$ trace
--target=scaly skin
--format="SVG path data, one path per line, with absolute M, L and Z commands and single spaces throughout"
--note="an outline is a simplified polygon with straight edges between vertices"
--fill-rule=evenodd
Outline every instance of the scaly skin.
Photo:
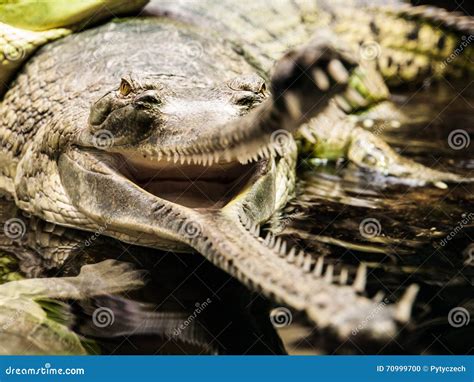
M 340 40 L 320 35 L 301 49 L 289 51 L 271 71 L 276 56 L 297 44 L 310 40 L 311 30 L 329 20 L 317 7 L 312 12 L 284 2 L 273 19 L 289 21 L 278 25 L 260 22 L 257 18 L 266 14 L 263 9 L 252 12 L 220 12 L 221 7 L 229 10 L 230 3 L 211 3 L 203 13 L 193 9 L 191 20 L 198 14 L 196 25 L 161 19 L 123 21 L 72 36 L 46 47 L 25 67 L 0 107 L 0 113 L 6 117 L 0 126 L 1 147 L 0 186 L 12 195 L 20 208 L 51 223 L 104 233 L 124 241 L 152 247 L 186 251 L 193 248 L 251 288 L 303 312 L 322 329 L 328 329 L 344 340 L 360 322 L 378 310 L 380 302 L 360 295 L 365 286 L 365 267 L 361 265 L 352 287 L 345 285 L 352 276 L 343 271 L 336 278 L 330 265 L 324 271 L 322 260 L 289 248 L 271 235 L 265 240 L 258 235 L 258 224 L 266 220 L 291 197 L 295 177 L 296 145 L 291 134 L 321 112 L 330 116 L 331 100 L 335 95 L 338 105 L 348 111 L 367 106 L 387 91 L 369 64 L 355 68 L 356 61 Z M 361 338 L 384 340 L 394 335 L 399 323 L 407 322 L 417 287 L 411 287 L 398 305 L 389 305 L 363 328 Z M 208 22 L 227 32 L 223 38 L 209 32 Z M 237 32 L 248 30 L 249 38 L 237 38 Z M 230 15 L 223 25 L 217 21 L 222 14 Z M 285 33 L 294 27 L 298 28 L 294 34 Z M 191 12 L 177 5 L 179 12 Z M 269 93 L 264 85 L 269 77 Z M 358 85 L 346 89 L 347 82 Z
M 6 91 L 11 80 L 20 67 L 26 62 L 37 49 L 47 43 L 63 37 L 69 34 L 106 19 L 130 13 L 139 10 L 149 1 L 147 0 L 85 0 L 59 1 L 55 0 L 34 2 L 27 0 L 6 1 L 0 0 L 0 97 Z

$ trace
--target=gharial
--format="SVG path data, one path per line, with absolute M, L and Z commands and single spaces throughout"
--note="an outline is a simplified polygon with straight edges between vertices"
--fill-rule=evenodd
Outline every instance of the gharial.
M 433 8 L 400 6 L 363 8 L 361 2 L 297 1 L 218 1 L 151 3 L 149 8 L 162 16 L 121 19 L 64 38 L 41 47 L 19 70 L 0 104 L 0 188 L 12 196 L 19 208 L 52 224 L 101 233 L 129 243 L 183 252 L 193 249 L 255 291 L 304 313 L 320 328 L 331 330 L 343 339 L 361 322 L 367 322 L 361 332 L 374 339 L 390 339 L 400 323 L 408 321 L 417 286 L 411 286 L 398 304 L 387 306 L 367 321 L 380 302 L 363 295 L 366 267 L 360 266 L 352 286 L 346 283 L 352 276 L 345 270 L 335 277 L 332 266 L 324 266 L 322 258 L 292 248 L 271 234 L 261 238 L 260 227 L 293 196 L 298 148 L 321 155 L 345 156 L 362 166 L 399 177 L 444 187 L 446 182 L 466 181 L 462 177 L 428 168 L 399 156 L 376 136 L 354 125 L 348 114 L 369 109 L 387 99 L 388 91 L 380 73 L 389 85 L 448 75 L 469 74 L 473 47 L 467 47 L 448 65 L 444 64 L 465 36 L 473 35 L 473 19 Z M 60 265 L 67 254 L 39 242 L 37 250 L 55 265 Z M 371 61 L 356 53 L 370 45 L 381 48 Z

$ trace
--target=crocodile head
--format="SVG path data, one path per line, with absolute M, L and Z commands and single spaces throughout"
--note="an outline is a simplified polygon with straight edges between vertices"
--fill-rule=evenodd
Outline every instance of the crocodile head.
M 179 229 L 167 229 L 162 225 L 163 213 L 152 214 L 155 207 L 161 206 L 163 211 L 171 210 L 191 221 L 196 221 L 195 213 L 204 214 L 210 211 L 221 210 L 236 200 L 252 204 L 256 222 L 269 217 L 277 204 L 275 178 L 282 167 L 278 165 L 283 153 L 275 143 L 274 131 L 279 131 L 293 151 L 290 155 L 294 157 L 295 148 L 292 136 L 286 131 L 260 123 L 267 120 L 268 105 L 264 101 L 270 98 L 264 80 L 256 74 L 240 76 L 209 88 L 172 87 L 149 76 L 130 75 L 119 80 L 115 89 L 107 92 L 93 103 L 90 109 L 87 128 L 80 131 L 73 145 L 60 156 L 59 165 L 62 184 L 75 207 L 89 218 L 101 224 L 107 222 L 108 229 L 120 234 L 120 238 L 141 244 L 152 242 L 153 247 L 164 238 L 161 246 L 185 240 Z M 264 191 L 267 197 L 260 197 Z
M 261 103 L 267 97 L 264 80 L 256 75 L 239 77 L 217 88 L 207 89 L 171 88 L 152 79 L 122 78 L 119 88 L 109 92 L 92 105 L 89 118 L 89 127 L 78 137 L 81 148 L 91 148 L 90 155 L 103 158 L 108 156 L 121 176 L 155 196 L 184 206 L 198 208 L 217 208 L 223 206 L 243 189 L 254 176 L 268 167 L 268 159 L 249 163 L 250 156 L 254 154 L 247 145 L 237 144 L 242 140 L 237 131 L 231 131 L 227 125 Z M 246 131 L 254 135 L 255 145 L 267 146 L 270 140 L 259 131 Z

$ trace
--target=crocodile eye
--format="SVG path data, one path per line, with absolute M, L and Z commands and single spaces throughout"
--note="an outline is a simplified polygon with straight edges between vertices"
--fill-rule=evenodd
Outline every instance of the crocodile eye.
M 132 88 L 131 84 L 126 79 L 122 78 L 121 81 L 119 89 L 119 91 L 122 96 L 126 96 L 131 92 Z

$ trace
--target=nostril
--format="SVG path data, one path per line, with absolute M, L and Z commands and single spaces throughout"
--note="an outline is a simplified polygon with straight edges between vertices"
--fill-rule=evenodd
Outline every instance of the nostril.
M 161 102 L 160 98 L 158 96 L 155 91 L 146 91 L 136 96 L 134 100 L 134 103 L 140 105 L 147 105 L 151 106 L 153 105 L 160 104 Z

